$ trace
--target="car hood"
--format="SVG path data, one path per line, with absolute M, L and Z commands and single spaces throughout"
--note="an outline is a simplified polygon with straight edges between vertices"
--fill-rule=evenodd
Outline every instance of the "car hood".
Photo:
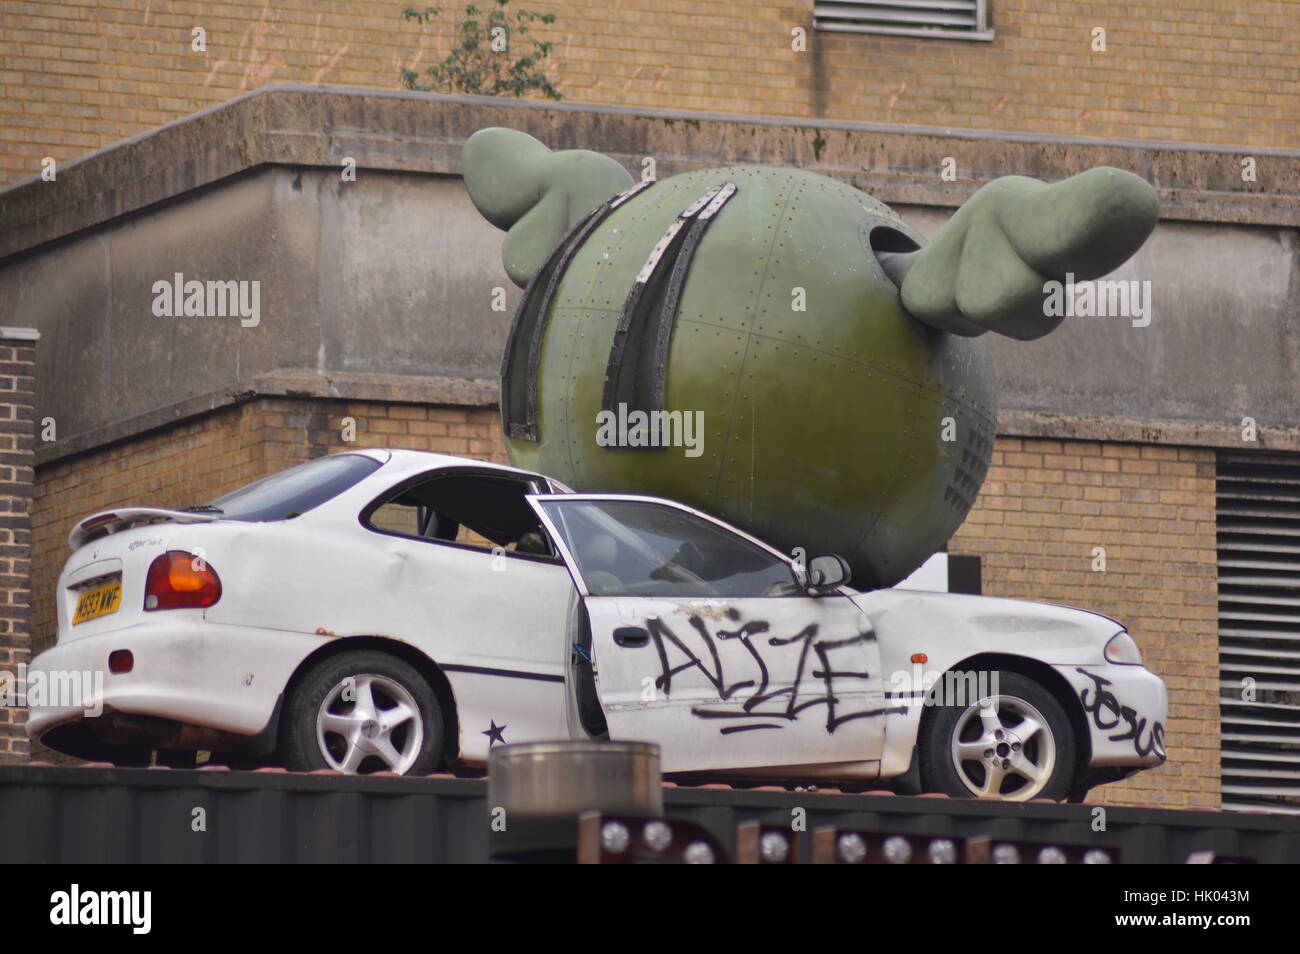
M 1103 642 L 1125 628 L 1121 622 L 1101 614 L 1078 608 L 1022 599 L 897 589 L 883 589 L 856 594 L 853 599 L 879 629 L 902 625 L 917 627 L 943 626 L 949 631 L 958 629 L 1008 640 L 1029 639 L 1041 646 L 1076 644 L 1081 640 Z

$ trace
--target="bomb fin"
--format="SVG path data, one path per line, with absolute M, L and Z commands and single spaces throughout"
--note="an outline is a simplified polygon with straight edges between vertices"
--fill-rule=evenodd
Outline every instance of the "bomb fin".
M 903 307 L 921 323 L 962 336 L 975 336 L 991 330 L 1016 339 L 1033 340 L 1054 330 L 1065 316 L 1046 314 L 1044 284 L 1073 275 L 1076 281 L 1088 281 L 1109 273 L 1132 256 L 1151 234 L 1158 217 L 1158 200 L 1154 189 L 1138 175 L 1103 165 L 1051 185 L 1023 176 L 1002 176 L 979 189 L 952 217 L 928 246 L 915 251 L 890 254 L 884 268 L 900 289 Z
M 466 188 L 477 210 L 493 225 L 508 232 L 502 248 L 503 264 L 511 281 L 523 288 L 545 263 L 551 253 L 569 231 L 605 201 L 632 186 L 633 178 L 615 159 L 587 150 L 553 151 L 529 134 L 492 126 L 472 134 L 462 150 L 462 169 Z

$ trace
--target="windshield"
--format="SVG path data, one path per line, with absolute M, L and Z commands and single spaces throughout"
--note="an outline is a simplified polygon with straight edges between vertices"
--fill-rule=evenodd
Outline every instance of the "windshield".
M 355 485 L 379 467 L 381 461 L 359 454 L 336 454 L 295 466 L 247 485 L 190 510 L 215 514 L 227 519 L 261 522 L 288 519 L 309 511 Z

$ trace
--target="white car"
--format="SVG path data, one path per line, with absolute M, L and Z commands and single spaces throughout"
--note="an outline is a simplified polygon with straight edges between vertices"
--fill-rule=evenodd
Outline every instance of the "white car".
M 1077 797 L 1089 787 L 1163 762 L 1166 689 L 1118 622 L 1089 612 L 1026 601 L 898 589 L 857 592 L 847 586 L 845 562 L 832 554 L 801 563 L 714 518 L 672 501 L 648 497 L 575 493 L 544 477 L 503 466 L 406 450 L 357 450 L 301 464 L 187 511 L 121 508 L 86 517 L 70 533 L 71 556 L 57 581 L 58 644 L 35 659 L 27 677 L 50 685 L 75 673 L 93 675 L 93 697 L 31 708 L 30 737 L 72 755 L 145 765 L 152 750 L 211 750 L 235 760 L 279 762 L 297 770 L 423 774 L 448 766 L 482 766 L 493 744 L 571 738 L 642 739 L 660 744 L 665 772 L 748 779 L 825 780 L 1011 799 Z

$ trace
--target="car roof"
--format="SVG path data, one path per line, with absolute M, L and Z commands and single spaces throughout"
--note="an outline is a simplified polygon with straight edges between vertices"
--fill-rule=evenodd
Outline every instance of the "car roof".
M 406 470 L 432 469 L 442 467 L 472 467 L 530 476 L 545 476 L 533 472 L 494 462 L 473 458 L 400 448 L 358 448 L 345 451 L 339 453 L 360 454 L 378 460 L 382 463 L 396 464 L 397 469 Z

